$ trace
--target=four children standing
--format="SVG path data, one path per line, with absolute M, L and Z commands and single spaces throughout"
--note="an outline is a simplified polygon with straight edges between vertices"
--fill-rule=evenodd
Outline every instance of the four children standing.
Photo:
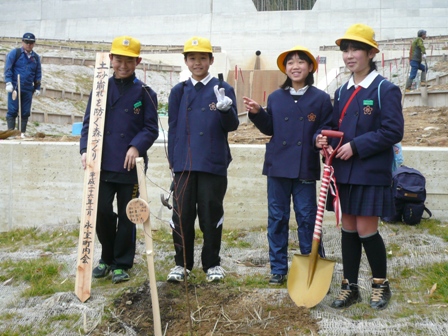
M 331 305 L 335 308 L 344 308 L 361 300 L 357 286 L 362 247 L 364 247 L 373 275 L 371 306 L 375 309 L 385 309 L 391 296 L 386 270 L 386 255 L 384 243 L 378 231 L 378 217 L 390 215 L 394 211 L 391 187 L 391 169 L 393 157 L 393 145 L 401 140 L 403 135 L 403 121 L 400 90 L 378 74 L 373 58 L 379 52 L 373 30 L 365 25 L 357 24 L 350 27 L 344 36 L 336 41 L 342 52 L 345 65 L 352 73 L 349 81 L 336 91 L 333 108 L 329 95 L 313 86 L 317 61 L 306 47 L 297 46 L 280 54 L 277 60 L 278 67 L 287 77 L 281 87 L 269 96 L 266 109 L 247 96 L 243 98 L 249 117 L 260 131 L 272 137 L 266 148 L 263 174 L 267 176 L 269 258 L 271 265 L 270 284 L 279 285 L 284 283 L 288 269 L 287 252 L 291 198 L 294 205 L 301 254 L 310 254 L 316 211 L 316 182 L 320 177 L 320 150 L 332 151 L 332 147 L 320 133 L 324 129 L 338 129 L 344 133 L 344 140 L 334 160 L 334 167 L 342 205 L 342 256 L 344 272 L 340 295 Z M 169 98 L 168 159 L 174 182 L 172 226 L 175 255 L 175 265 L 167 276 L 169 283 L 187 280 L 194 264 L 195 221 L 197 216 L 204 240 L 201 256 L 202 266 L 208 282 L 224 279 L 225 272 L 220 263 L 221 236 L 224 219 L 223 201 L 227 188 L 227 169 L 232 159 L 227 138 L 229 132 L 236 130 L 239 124 L 234 89 L 227 83 L 210 75 L 209 70 L 214 61 L 211 44 L 208 39 L 194 36 L 185 43 L 183 53 L 185 62 L 192 76 L 172 88 Z M 139 56 L 140 44 L 129 37 L 121 37 L 112 44 L 111 58 L 115 73 L 110 80 L 110 92 L 108 96 L 108 110 L 126 100 L 125 95 L 142 102 L 148 111 L 134 121 L 128 120 L 132 133 L 127 144 L 121 151 L 121 159 L 113 163 L 110 158 L 116 157 L 116 150 L 108 152 L 108 138 L 119 143 L 123 137 L 114 140 L 112 131 L 105 140 L 99 200 L 98 235 L 103 246 L 103 251 L 99 266 L 94 270 L 94 277 L 105 277 L 110 270 L 114 271 L 114 283 L 130 279 L 126 271 L 131 266 L 135 248 L 135 236 L 130 227 L 124 216 L 123 202 L 135 196 L 134 185 L 137 181 L 135 171 L 135 158 L 146 154 L 157 135 L 156 95 L 135 78 L 134 71 L 140 60 Z M 89 117 L 87 109 L 81 140 L 81 151 L 84 162 Z M 117 216 L 112 210 L 112 200 L 115 193 L 124 197 L 120 202 L 117 231 Z M 106 120 L 106 131 L 123 123 L 112 123 L 113 113 Z M 123 39 L 139 44 L 127 50 Z M 124 246 L 123 231 L 128 240 Z M 323 258 L 324 252 L 322 245 L 319 252 Z

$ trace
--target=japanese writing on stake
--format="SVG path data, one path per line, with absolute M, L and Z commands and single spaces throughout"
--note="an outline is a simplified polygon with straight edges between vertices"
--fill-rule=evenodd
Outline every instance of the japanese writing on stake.
M 91 145 L 88 154 L 90 157 L 90 163 L 95 166 L 95 162 L 102 157 L 97 153 L 102 150 L 97 147 L 102 144 L 103 130 L 104 120 L 104 116 L 105 109 L 102 105 L 105 97 L 105 90 L 107 87 L 108 74 L 109 68 L 103 61 L 96 69 L 96 85 L 94 94 L 96 103 L 91 118 L 94 118 L 93 125 L 95 126 L 91 134 L 92 136 L 90 140 Z M 94 200 L 95 201 L 99 186 L 99 171 L 91 171 L 89 175 L 88 185 L 87 189 L 88 191 L 85 210 L 85 218 L 83 244 L 81 262 L 84 263 L 89 263 L 90 261 L 91 248 L 94 237 L 94 228 L 91 221 L 92 215 L 96 215 Z

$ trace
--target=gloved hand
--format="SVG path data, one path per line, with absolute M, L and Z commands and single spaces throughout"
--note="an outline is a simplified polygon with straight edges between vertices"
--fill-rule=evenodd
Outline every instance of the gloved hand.
M 426 59 L 427 55 L 426 57 L 426 54 L 424 54 L 422 55 L 423 59 Z
M 39 91 L 41 90 L 35 90 L 34 94 L 35 96 L 39 96 L 41 92 Z
M 223 111 L 227 111 L 230 109 L 233 102 L 232 101 L 229 97 L 225 96 L 225 90 L 224 88 L 218 89 L 218 85 L 215 85 L 214 87 L 214 91 L 217 99 L 217 103 L 216 106 L 219 110 Z
M 6 92 L 12 92 L 13 90 L 13 86 L 11 82 L 7 82 L 6 85 Z

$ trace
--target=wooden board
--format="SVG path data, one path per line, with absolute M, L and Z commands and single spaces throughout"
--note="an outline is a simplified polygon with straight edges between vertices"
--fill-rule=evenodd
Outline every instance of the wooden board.
M 93 263 L 98 194 L 99 188 L 103 138 L 104 124 L 105 120 L 110 61 L 108 53 L 97 53 L 96 58 L 90 115 L 88 139 L 86 157 L 86 167 L 84 177 L 84 184 L 78 249 L 75 288 L 75 293 L 82 303 L 90 297 Z
M 143 226 L 144 231 L 147 260 L 152 307 L 153 313 L 154 335 L 157 336 L 162 336 L 161 322 L 157 287 L 154 263 L 154 255 L 152 233 L 150 221 L 150 216 L 144 221 Z M 144 159 L 140 157 L 136 159 L 136 165 L 139 185 L 140 199 L 145 201 L 148 205 L 148 198 L 146 186 L 146 176 L 144 170 Z

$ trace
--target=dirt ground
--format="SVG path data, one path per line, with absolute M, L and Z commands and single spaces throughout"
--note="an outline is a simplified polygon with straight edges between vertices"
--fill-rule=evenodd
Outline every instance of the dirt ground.
M 188 316 L 192 316 L 192 335 L 255 335 L 260 336 L 317 334 L 319 328 L 316 320 L 310 317 L 309 310 L 303 307 L 298 307 L 280 290 L 270 291 L 263 290 L 241 291 L 234 288 L 229 288 L 222 284 L 211 284 L 193 285 L 189 284 L 188 288 L 191 310 L 189 315 L 186 303 L 184 285 L 180 284 L 162 283 L 158 288 L 161 321 L 162 331 L 167 329 L 166 335 L 175 336 L 189 335 L 190 328 Z M 121 315 L 115 321 L 95 330 L 95 335 L 103 335 L 106 331 L 110 333 L 120 333 L 125 325 L 129 326 L 139 335 L 152 335 L 154 331 L 150 291 L 147 281 L 141 287 L 127 293 L 115 300 L 114 306 Z
M 404 108 L 403 113 L 405 120 L 405 128 L 404 137 L 402 141 L 402 146 L 437 146 L 444 147 L 448 145 L 448 107 L 439 108 L 419 107 Z M 237 130 L 229 134 L 229 142 L 239 144 L 262 144 L 268 142 L 270 137 L 264 135 L 251 123 L 249 124 L 241 124 Z
M 402 141 L 402 146 L 433 146 L 444 147 L 448 146 L 448 107 L 430 108 L 432 107 L 410 107 L 403 109 L 403 113 L 405 121 L 405 130 L 404 137 Z M 251 123 L 241 123 L 236 131 L 229 133 L 229 143 L 234 144 L 263 144 L 269 141 L 270 137 L 263 134 Z M 26 141 L 54 141 L 58 142 L 75 141 L 79 141 L 79 136 L 73 136 L 69 133 L 62 135 L 56 135 L 46 134 L 44 128 L 38 127 L 28 133 L 29 137 Z M 69 127 L 66 132 L 70 132 Z M 40 126 L 45 127 L 45 125 Z

